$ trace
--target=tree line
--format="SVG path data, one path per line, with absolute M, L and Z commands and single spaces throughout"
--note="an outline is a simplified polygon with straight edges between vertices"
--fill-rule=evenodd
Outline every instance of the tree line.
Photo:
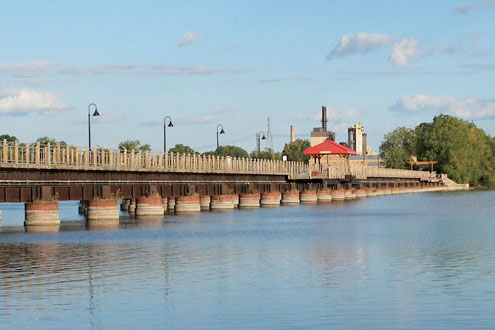
M 384 140 L 380 147 L 380 154 L 388 168 L 409 168 L 408 162 L 412 156 L 416 156 L 418 160 L 427 161 L 437 161 L 435 171 L 447 174 L 450 178 L 459 183 L 468 183 L 474 186 L 495 186 L 495 137 L 491 137 L 473 123 L 447 115 L 440 115 L 433 118 L 431 123 L 421 123 L 413 129 L 400 127 L 384 136 Z

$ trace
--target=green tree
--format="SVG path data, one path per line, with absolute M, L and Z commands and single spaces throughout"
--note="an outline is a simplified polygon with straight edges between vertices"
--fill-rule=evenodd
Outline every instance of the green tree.
M 4 134 L 0 135 L 0 144 L 4 139 L 8 142 L 14 142 L 18 139 L 14 136 L 12 136 L 7 134 Z
M 305 161 L 305 162 L 309 160 L 309 156 L 303 154 L 303 151 L 311 146 L 309 140 L 297 139 L 293 142 L 288 144 L 285 144 L 282 154 L 283 155 L 287 156 L 287 160 L 292 161 Z
M 411 155 L 415 154 L 416 136 L 415 130 L 403 127 L 395 129 L 393 132 L 386 134 L 380 148 L 380 156 L 385 161 L 386 167 L 393 168 L 403 169 L 408 167 L 407 163 L 410 159 Z
M 454 180 L 461 183 L 468 183 L 472 185 L 482 185 L 491 186 L 495 184 L 495 170 L 494 149 L 493 139 L 487 135 L 484 131 L 478 128 L 472 123 L 447 115 L 439 115 L 433 119 L 433 123 L 422 123 L 416 128 L 417 140 L 417 144 L 416 151 L 419 159 L 433 160 L 437 161 L 436 169 L 441 172 L 447 174 Z
M 205 155 L 228 156 L 242 158 L 248 158 L 249 156 L 246 150 L 236 146 L 232 146 L 226 145 L 227 146 L 222 146 L 218 147 L 215 151 L 205 152 L 204 155 Z
M 138 140 L 126 140 L 121 142 L 120 142 L 118 146 L 119 150 L 124 151 L 122 150 L 127 149 L 128 151 L 132 150 L 139 151 L 150 151 L 151 149 L 150 145 L 148 144 L 141 145 L 141 142 Z
M 197 154 L 197 152 L 190 147 L 182 144 L 176 144 L 173 148 L 169 149 L 169 152 L 185 154 Z
M 269 149 L 267 150 L 263 150 L 258 154 L 257 150 L 250 153 L 250 157 L 253 158 L 263 159 L 272 160 L 281 160 L 282 158 L 282 154 L 279 152 L 274 152 L 273 150 Z
M 59 143 L 62 146 L 67 146 L 67 144 L 66 142 L 62 140 L 58 141 L 55 139 L 45 136 L 37 139 L 36 142 L 37 144 L 38 142 L 42 145 L 45 145 L 49 143 L 52 145 L 55 145 Z

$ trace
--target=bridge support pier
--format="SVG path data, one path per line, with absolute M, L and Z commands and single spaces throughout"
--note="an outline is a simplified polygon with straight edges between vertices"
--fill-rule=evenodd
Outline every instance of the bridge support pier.
M 99 200 L 92 200 L 87 202 L 87 214 L 86 218 L 88 227 L 91 229 L 114 229 L 118 228 L 119 224 L 119 212 L 117 203 L 117 199 L 101 199 Z
M 332 191 L 330 190 L 321 190 L 317 192 L 317 202 L 320 202 L 327 203 L 332 201 Z
M 266 207 L 276 207 L 280 206 L 281 200 L 281 196 L 280 192 L 271 192 L 267 193 L 263 193 L 261 196 L 261 206 Z
M 200 197 L 198 196 L 181 196 L 176 199 L 175 207 L 175 211 L 177 214 L 198 213 L 201 211 L 200 201 Z
M 58 201 L 37 201 L 33 202 L 25 203 L 25 220 L 24 224 L 27 232 L 58 232 L 60 227 L 59 212 Z
M 140 217 L 141 216 L 163 216 L 163 210 L 162 199 L 159 195 L 155 197 L 141 197 L 137 199 L 136 204 L 136 216 Z
M 172 196 L 167 198 L 167 212 L 173 213 L 175 209 L 176 199 L 176 198 Z
M 208 211 L 210 210 L 211 196 L 207 195 L 200 197 L 200 205 L 201 211 Z
M 345 200 L 345 191 L 342 189 L 332 190 L 332 200 Z
M 246 194 L 241 194 L 240 197 L 239 207 L 242 208 L 259 208 L 260 206 L 260 194 L 258 193 L 248 193 Z
M 136 211 L 136 198 L 135 200 L 134 198 L 130 200 L 129 209 L 130 216 L 131 215 L 135 215 Z
M 358 188 L 356 191 L 356 197 L 359 198 L 363 198 L 367 197 L 367 190 L 363 188 Z
M 234 208 L 233 199 L 232 195 L 228 194 L 229 195 L 215 195 L 211 196 L 211 210 L 218 211 L 226 211 L 233 210 Z
M 300 203 L 300 194 L 298 190 L 293 190 L 285 192 L 282 195 L 282 201 L 281 201 L 283 205 L 295 205 Z
M 162 197 L 162 203 L 163 213 L 164 215 L 167 214 L 168 208 L 168 197 L 164 197 L 163 199 Z
M 303 203 L 317 203 L 317 192 L 314 190 L 304 190 L 306 191 L 302 191 L 300 195 L 300 202 Z

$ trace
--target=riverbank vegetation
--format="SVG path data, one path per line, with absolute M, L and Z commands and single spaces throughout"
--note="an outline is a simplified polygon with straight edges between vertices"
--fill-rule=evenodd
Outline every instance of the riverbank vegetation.
M 415 155 L 419 161 L 438 161 L 434 168 L 437 172 L 447 174 L 450 178 L 459 183 L 468 183 L 473 186 L 495 186 L 495 138 L 490 136 L 474 124 L 448 115 L 439 115 L 430 123 L 421 123 L 413 129 L 400 127 L 385 136 L 380 148 L 381 157 L 385 160 L 386 166 L 392 168 L 409 168 L 408 161 Z

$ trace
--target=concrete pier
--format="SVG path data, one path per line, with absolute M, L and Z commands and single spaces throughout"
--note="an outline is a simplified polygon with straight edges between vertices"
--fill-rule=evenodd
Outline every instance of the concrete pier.
M 119 223 L 119 212 L 116 199 L 103 199 L 97 200 L 88 201 L 87 216 L 87 224 L 90 226 L 106 226 L 108 225 L 113 226 Z
M 175 197 L 168 197 L 167 204 L 167 212 L 173 213 L 175 209 L 175 205 L 176 201 Z
M 230 194 L 226 195 L 215 195 L 211 196 L 211 210 L 218 211 L 229 211 L 234 209 L 233 196 Z
M 233 194 L 232 197 L 233 195 L 233 200 L 234 208 L 238 208 L 239 206 L 240 201 L 239 194 Z
M 240 200 L 239 207 L 242 208 L 259 208 L 260 206 L 260 194 L 258 193 L 252 193 L 248 194 L 241 194 L 240 196 Z
M 330 190 L 319 190 L 317 193 L 317 201 L 320 202 L 331 202 L 332 200 L 332 191 Z
M 203 196 L 200 196 L 200 205 L 201 211 L 208 211 L 210 210 L 211 196 L 207 195 Z
M 317 203 L 317 192 L 314 190 L 304 190 L 306 191 L 302 191 L 300 195 L 300 202 L 303 203 Z
M 134 198 L 130 200 L 129 211 L 130 215 L 135 215 L 136 209 L 136 198 L 135 200 Z
M 271 192 L 267 193 L 263 193 L 261 196 L 261 203 L 260 201 L 261 206 L 268 207 L 275 207 L 280 206 L 281 200 L 281 196 L 280 192 Z
M 350 199 L 348 200 L 356 199 L 356 192 L 352 189 L 346 189 L 344 192 L 345 199 L 347 200 Z
M 175 211 L 177 214 L 198 213 L 201 211 L 200 201 L 200 197 L 196 195 L 192 195 L 194 196 L 182 196 L 177 198 L 176 200 L 175 207 Z
M 163 216 L 163 210 L 162 199 L 159 195 L 155 197 L 141 197 L 137 199 L 136 204 L 136 216 Z
M 332 199 L 335 200 L 345 200 L 345 191 L 341 189 L 337 189 L 339 190 L 333 190 L 332 193 Z
M 367 197 L 367 190 L 362 188 L 360 188 L 356 190 L 356 197 L 359 198 L 363 198 Z
M 35 201 L 37 202 L 25 203 L 25 220 L 24 224 L 27 232 L 57 232 L 60 226 L 59 213 L 58 201 Z
M 300 192 L 296 190 L 291 190 L 293 191 L 288 191 L 283 193 L 282 196 L 282 204 L 287 205 L 296 205 L 300 203 Z
M 162 200 L 163 215 L 164 214 L 166 214 L 168 210 L 168 199 L 167 197 L 163 197 Z

